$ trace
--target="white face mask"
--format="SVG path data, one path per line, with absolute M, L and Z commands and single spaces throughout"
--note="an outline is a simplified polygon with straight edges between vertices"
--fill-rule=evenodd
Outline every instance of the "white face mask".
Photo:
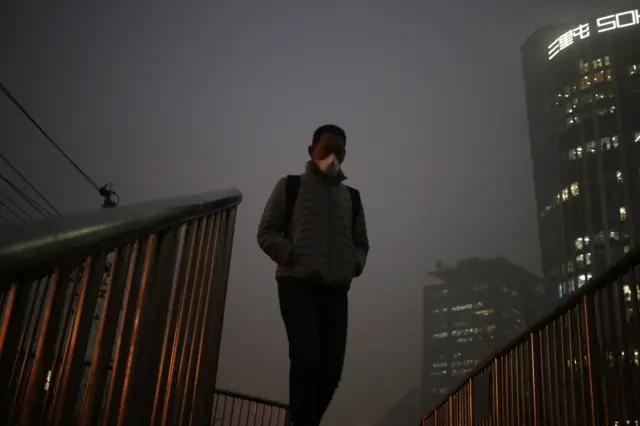
M 337 158 L 333 153 L 327 157 L 321 160 L 315 162 L 317 166 L 321 171 L 329 176 L 335 176 L 339 173 L 341 165 Z

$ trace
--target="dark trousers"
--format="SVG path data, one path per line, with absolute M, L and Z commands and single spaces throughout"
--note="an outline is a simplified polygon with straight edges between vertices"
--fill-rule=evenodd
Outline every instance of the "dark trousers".
M 283 277 L 278 280 L 278 291 L 281 313 L 284 321 L 289 343 L 290 371 L 289 382 L 289 413 L 294 426 L 318 426 L 332 398 L 340 380 L 343 368 L 346 345 L 348 318 L 348 298 L 346 289 L 331 287 L 306 280 Z

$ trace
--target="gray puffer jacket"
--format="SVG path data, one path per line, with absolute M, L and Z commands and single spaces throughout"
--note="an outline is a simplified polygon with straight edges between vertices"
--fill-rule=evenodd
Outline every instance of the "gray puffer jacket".
M 313 162 L 308 162 L 306 171 L 301 177 L 299 190 L 288 229 L 284 229 L 286 225 L 286 208 L 287 204 L 286 177 L 279 180 L 266 204 L 259 226 L 257 238 L 260 248 L 277 263 L 276 277 L 289 276 L 299 278 L 310 278 L 328 285 L 349 287 L 353 278 L 361 273 L 365 266 L 369 248 L 364 209 L 358 213 L 354 230 L 352 230 L 352 204 L 348 188 L 342 182 L 347 178 L 341 173 L 335 177 L 329 177 L 319 171 Z

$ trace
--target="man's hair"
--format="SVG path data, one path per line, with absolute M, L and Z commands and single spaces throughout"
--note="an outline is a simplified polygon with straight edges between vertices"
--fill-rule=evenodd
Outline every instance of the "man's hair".
M 317 129 L 315 131 L 313 135 L 312 146 L 315 146 L 320 137 L 324 134 L 329 134 L 335 136 L 341 137 L 345 142 L 346 146 L 346 135 L 345 131 L 341 128 L 337 126 L 332 124 L 331 124 L 321 126 Z

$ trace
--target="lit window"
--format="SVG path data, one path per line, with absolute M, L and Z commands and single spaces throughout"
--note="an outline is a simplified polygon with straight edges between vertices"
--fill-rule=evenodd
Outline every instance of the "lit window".
M 577 238 L 575 241 L 575 245 L 577 250 L 583 250 L 584 246 L 583 238 Z
M 544 216 L 551 210 L 551 206 L 550 205 L 546 205 L 548 206 L 545 206 L 541 214 L 543 216 Z
M 561 194 L 559 193 L 557 194 L 556 195 L 556 202 L 559 204 L 561 200 Z
M 625 301 L 630 302 L 632 298 L 631 295 L 632 292 L 631 289 L 629 285 L 624 285 L 623 288 L 624 295 L 625 297 Z
M 580 194 L 579 189 L 579 184 L 576 182 L 575 182 L 571 184 L 571 188 L 570 186 L 572 196 L 577 196 Z
M 599 71 L 594 74 L 593 81 L 596 83 L 600 83 L 604 81 L 605 79 L 605 72 L 603 71 Z
M 577 156 L 578 158 L 582 158 L 583 154 L 583 148 L 580 146 L 579 145 L 576 149 Z M 640 133 L 639 136 L 640 138 Z
M 585 258 L 583 254 L 579 254 L 581 255 L 576 256 L 576 264 L 578 268 L 584 267 L 585 263 Z
M 619 145 L 619 139 L 617 135 L 613 135 L 611 138 L 613 148 L 617 148 Z
M 605 78 L 607 82 L 611 82 L 612 80 L 612 71 L 609 69 L 607 69 L 606 72 L 606 76 Z
M 496 311 L 493 309 L 488 309 L 484 310 L 477 311 L 473 314 L 480 316 L 487 316 L 492 314 Z
M 623 183 L 624 181 L 623 175 L 622 171 L 618 170 L 617 172 L 616 170 L 616 181 L 619 183 Z
M 437 333 L 433 335 L 433 338 L 440 339 L 440 338 L 444 338 L 448 336 L 448 333 L 446 332 L 440 332 L 442 333 Z
M 579 64 L 580 73 L 583 74 L 587 73 L 589 70 L 589 63 L 586 61 L 581 60 L 580 59 Z
M 562 283 L 560 283 L 558 288 L 559 292 L 559 296 L 561 299 L 564 295 L 564 287 Z
M 574 109 L 573 110 L 573 105 L 572 103 L 568 103 L 565 107 L 565 112 L 566 114 L 570 114 L 573 113 Z
M 640 75 L 640 65 L 636 64 L 632 65 L 631 65 L 628 67 L 629 75 L 633 76 L 634 75 Z
M 587 252 L 585 256 L 586 263 L 587 265 L 591 265 L 592 261 L 592 256 L 590 252 Z
M 634 137 L 634 142 L 639 143 L 640 141 L 640 132 L 635 132 Z
M 595 153 L 596 151 L 596 143 L 595 141 L 591 141 L 587 143 L 586 147 L 587 151 L 591 153 Z
M 624 253 L 626 253 L 630 251 L 630 247 L 629 245 L 625 245 L 623 249 Z
M 610 137 L 605 137 L 601 138 L 601 146 L 603 151 L 606 150 L 610 150 L 612 146 Z
M 584 238 L 584 242 L 585 246 L 589 244 L 590 240 L 589 236 L 585 236 Z
M 625 221 L 627 218 L 627 211 L 626 207 L 620 207 L 619 211 L 620 215 L 620 219 L 621 221 Z
M 601 100 L 605 99 L 605 94 L 603 93 L 598 93 L 595 95 L 596 99 L 597 100 Z
M 578 280 L 578 287 L 582 287 L 586 282 L 587 278 L 586 275 L 582 274 L 583 275 L 579 275 Z
M 615 114 L 616 108 L 615 106 L 611 106 L 609 109 L 609 112 L 613 114 L 614 112 Z
M 459 305 L 452 308 L 452 311 L 457 312 L 472 309 L 473 305 L 471 304 L 468 304 L 464 305 Z
M 572 160 L 576 160 L 577 158 L 577 153 L 576 149 L 571 149 L 569 152 L 569 159 Z
M 611 60 L 609 56 L 605 56 L 604 60 L 605 64 L 605 66 L 610 66 L 611 64 Z
M 620 238 L 620 234 L 619 232 L 615 230 L 611 230 L 610 233 L 610 238 L 613 240 L 619 240 Z
M 569 189 L 567 188 L 563 188 L 562 193 L 562 200 L 564 201 L 568 200 L 569 196 Z
M 598 59 L 593 60 L 593 70 L 598 69 L 603 67 L 603 63 L 602 58 L 598 58 Z
M 583 76 L 580 82 L 580 86 L 582 90 L 586 90 L 590 88 L 591 86 L 591 82 L 589 78 L 589 76 Z

